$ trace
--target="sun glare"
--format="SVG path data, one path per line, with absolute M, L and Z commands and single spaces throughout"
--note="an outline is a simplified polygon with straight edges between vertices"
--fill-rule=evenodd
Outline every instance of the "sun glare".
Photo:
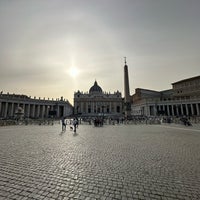
M 74 78 L 78 76 L 79 72 L 79 70 L 75 67 L 71 67 L 69 71 L 69 75 Z

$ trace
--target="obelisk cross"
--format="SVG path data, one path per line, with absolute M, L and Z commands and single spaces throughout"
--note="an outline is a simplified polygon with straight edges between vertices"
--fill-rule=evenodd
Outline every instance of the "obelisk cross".
M 124 57 L 125 64 L 126 66 L 126 57 Z

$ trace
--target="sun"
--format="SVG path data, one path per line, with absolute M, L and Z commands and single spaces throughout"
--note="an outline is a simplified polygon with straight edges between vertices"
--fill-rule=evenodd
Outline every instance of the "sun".
M 71 67 L 69 70 L 69 75 L 74 78 L 78 76 L 79 72 L 79 70 L 75 67 Z

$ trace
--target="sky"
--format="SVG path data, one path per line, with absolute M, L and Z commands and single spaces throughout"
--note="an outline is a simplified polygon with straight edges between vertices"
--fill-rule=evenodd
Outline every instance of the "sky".
M 136 88 L 142 88 L 160 91 L 173 88 L 171 84 L 180 80 L 200 75 L 200 0 L 194 0 L 8 0 L 0 0 L 0 90 L 6 93 L 24 94 L 35 98 L 58 98 L 62 96 L 73 104 L 74 92 L 81 91 L 87 93 L 96 80 L 103 91 L 112 93 L 118 90 L 124 95 L 124 57 L 126 57 L 129 73 L 130 94 L 134 94 Z

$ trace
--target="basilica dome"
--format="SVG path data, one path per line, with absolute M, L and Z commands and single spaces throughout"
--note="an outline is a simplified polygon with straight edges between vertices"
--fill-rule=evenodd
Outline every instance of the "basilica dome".
M 95 81 L 93 86 L 90 88 L 89 93 L 102 93 L 102 89 L 97 83 L 97 81 Z

